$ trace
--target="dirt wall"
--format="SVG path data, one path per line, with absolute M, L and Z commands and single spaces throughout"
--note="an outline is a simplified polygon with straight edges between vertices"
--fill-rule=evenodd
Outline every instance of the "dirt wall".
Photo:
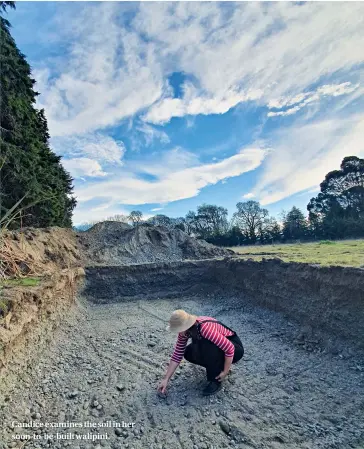
M 90 267 L 86 270 L 87 281 L 84 293 L 91 301 L 101 303 L 113 302 L 126 300 L 130 297 L 151 298 L 162 298 L 175 297 L 182 294 L 212 295 L 216 294 L 236 297 L 238 301 L 268 308 L 282 313 L 291 319 L 300 323 L 307 332 L 325 335 L 325 340 L 333 342 L 337 339 L 344 339 L 356 346 L 364 347 L 364 269 L 338 267 L 325 267 L 296 263 L 285 263 L 279 260 L 248 261 L 232 258 L 220 260 L 211 260 L 162 264 L 149 264 L 125 267 Z
M 60 269 L 70 268 L 81 265 L 81 255 L 75 233 L 70 229 L 54 227 L 40 229 L 30 228 L 25 228 L 24 230 L 8 231 L 0 235 L 0 267 L 3 274 L 10 277 L 15 275 L 34 276 L 51 274 Z
M 76 291 L 84 273 L 82 268 L 63 270 L 53 275 L 35 287 L 14 287 L 4 289 L 2 296 L 3 300 L 9 300 L 12 309 L 0 321 L 0 380 L 1 388 L 5 387 L 5 383 L 12 384 L 15 377 L 38 357 L 44 346 L 52 337 L 54 331 L 68 313 L 75 301 Z
M 22 285 L 22 278 L 0 283 L 0 382 L 1 390 L 5 389 L 7 384 L 12 385 L 16 376 L 29 366 L 38 357 L 46 342 L 51 339 L 55 328 L 60 324 L 74 303 L 79 283 L 84 279 L 84 271 L 80 264 L 80 256 L 75 236 L 72 230 L 59 228 L 37 229 L 28 229 L 23 232 L 15 231 L 6 233 L 3 237 L 2 246 L 7 252 L 2 254 L 12 255 L 19 273 L 30 276 L 34 285 Z

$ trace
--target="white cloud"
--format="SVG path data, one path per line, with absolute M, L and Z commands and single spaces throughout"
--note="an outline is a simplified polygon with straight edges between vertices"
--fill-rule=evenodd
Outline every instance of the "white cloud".
M 198 165 L 199 159 L 197 155 L 180 147 L 177 147 L 165 152 L 152 153 L 150 157 L 144 157 L 143 160 L 138 160 L 134 166 L 136 171 L 149 174 L 155 176 L 165 176 L 170 173 L 174 173 L 190 167 Z
M 163 210 L 165 208 L 160 207 L 159 208 L 155 208 L 151 209 L 151 212 L 155 212 Z
M 320 189 L 319 184 L 318 186 L 304 190 L 297 194 L 298 197 L 303 196 L 308 194 L 312 194 L 312 196 L 316 196 L 319 191 L 320 193 Z
M 186 127 L 189 128 L 193 128 L 195 126 L 195 122 L 194 117 L 187 117 L 186 120 Z
M 308 92 L 304 93 L 301 93 L 297 95 L 295 95 L 291 97 L 282 97 L 278 99 L 274 99 L 269 101 L 267 106 L 271 109 L 280 109 L 286 107 L 295 105 L 302 102 L 308 97 L 313 94 L 311 93 L 313 92 Z
M 254 92 L 254 98 L 264 103 L 281 96 L 296 96 L 312 84 L 341 70 L 346 70 L 364 60 L 358 45 L 364 38 L 361 15 L 363 10 L 362 6 L 345 7 L 340 5 L 306 3 L 301 5 L 288 2 L 275 4 L 251 3 L 234 4 L 234 12 L 229 16 L 223 8 L 216 4 L 202 4 L 177 7 L 141 7 L 138 30 L 143 29 L 151 40 L 162 37 L 163 55 L 179 62 L 180 69 L 197 80 L 194 89 L 188 88 L 182 99 L 165 98 L 151 107 L 146 116 L 146 120 L 163 123 L 174 117 L 186 114 L 209 113 L 221 113 L 242 101 L 250 100 L 246 92 Z
M 223 114 L 227 112 L 236 105 L 242 102 L 252 100 L 257 100 L 262 97 L 262 91 L 258 90 L 245 92 L 239 92 L 230 90 L 220 95 L 198 96 L 197 89 L 191 89 L 192 92 L 187 95 L 183 99 L 175 98 L 166 98 L 152 106 L 144 117 L 145 120 L 154 123 L 161 124 L 169 121 L 171 117 L 182 117 L 186 115 L 196 115 L 201 114 L 205 115 L 214 114 Z
M 104 203 L 103 203 L 95 207 L 92 207 L 90 210 L 93 212 L 102 211 L 106 211 L 104 210 L 109 209 L 112 205 L 112 203 L 108 202 Z
M 82 206 L 82 204 L 75 209 L 73 217 L 73 222 L 76 226 L 84 223 L 97 221 L 101 221 L 113 216 L 118 215 L 127 215 L 130 213 L 122 208 L 112 204 L 108 203 L 99 207 L 91 207 L 91 208 L 87 205 Z
M 243 198 L 246 199 L 250 199 L 254 198 L 255 195 L 253 193 L 250 193 L 243 195 Z
M 259 177 L 256 185 L 245 198 L 254 196 L 264 205 L 274 203 L 299 192 L 306 190 L 314 192 L 322 181 L 328 172 L 338 169 L 343 158 L 350 155 L 364 156 L 363 136 L 364 132 L 364 114 L 359 114 L 345 119 L 331 119 L 309 124 L 295 125 L 290 128 L 278 131 L 272 138 L 272 150 L 267 157 L 263 166 L 263 174 Z
M 144 138 L 147 146 L 151 145 L 154 141 L 155 140 L 157 140 L 163 143 L 169 143 L 170 141 L 169 137 L 166 132 L 156 129 L 156 128 L 145 123 L 141 123 L 136 129 L 144 135 Z
M 85 223 L 102 221 L 108 219 L 117 215 L 123 215 L 128 216 L 132 210 L 128 210 L 116 205 L 112 204 L 105 208 L 99 207 L 92 208 L 85 206 L 81 206 L 76 208 L 73 216 L 73 222 L 75 226 Z M 143 218 L 146 220 L 155 214 L 147 214 L 143 213 Z
M 104 162 L 121 164 L 125 151 L 125 144 L 121 141 L 117 141 L 110 137 L 100 133 L 87 133 L 89 134 L 80 135 L 57 137 L 50 140 L 53 147 L 58 154 L 63 154 L 69 157 L 87 157 L 98 160 L 100 162 Z
M 168 134 L 164 131 L 141 121 L 133 129 L 132 122 L 131 124 L 128 136 L 131 141 L 131 146 L 133 150 L 139 150 L 145 147 L 149 147 L 156 141 L 162 144 L 166 144 L 170 142 Z
M 82 157 L 84 158 L 63 159 L 62 163 L 66 170 L 70 172 L 73 177 L 77 178 L 81 178 L 85 176 L 88 177 L 103 177 L 107 175 L 107 173 L 103 171 L 101 165 L 95 160 L 88 158 Z
M 52 136 L 61 136 L 92 131 L 116 124 L 122 119 L 133 115 L 140 109 L 150 105 L 160 97 L 162 90 L 162 79 L 159 67 L 154 61 L 155 57 L 153 51 L 146 48 L 141 37 L 135 33 L 127 32 L 125 28 L 119 24 L 119 14 L 123 7 L 117 3 L 105 3 L 85 6 L 80 4 L 80 13 L 71 18 L 60 19 L 60 28 L 67 27 L 68 37 L 72 42 L 64 58 L 61 73 L 52 73 L 53 77 L 47 76 L 42 72 L 33 71 L 38 83 L 37 87 L 42 94 L 38 100 L 38 105 L 45 108 L 50 130 Z
M 316 91 L 308 92 L 291 97 L 285 97 L 275 100 L 271 100 L 268 104 L 269 108 L 279 109 L 290 106 L 297 105 L 284 111 L 272 112 L 267 113 L 268 117 L 279 116 L 285 116 L 294 114 L 307 105 L 319 101 L 323 97 L 331 96 L 336 97 L 354 92 L 359 87 L 359 83 L 354 85 L 350 82 L 347 82 L 339 84 L 324 85 L 316 89 Z
M 338 85 L 333 84 L 329 85 L 324 85 L 318 88 L 317 91 L 320 95 L 327 95 L 334 96 L 334 97 L 350 93 L 352 92 L 359 87 L 359 84 L 353 85 L 349 82 L 345 82 Z
M 342 85 L 342 90 L 330 91 L 328 83 L 315 91 L 318 96 L 350 94 L 342 81 L 351 82 L 350 69 L 363 63 L 364 33 L 363 15 L 364 5 L 360 3 L 307 2 L 302 4 L 291 2 L 266 3 L 262 2 L 240 2 L 230 4 L 207 2 L 187 2 L 177 3 L 147 2 L 129 6 L 127 27 L 123 16 L 126 7 L 123 3 L 105 2 L 79 6 L 80 12 L 71 18 L 59 19 L 59 27 L 66 30 L 68 39 L 72 44 L 66 49 L 62 64 L 34 71 L 40 93 L 39 105 L 45 107 L 52 137 L 89 132 L 119 123 L 123 119 L 143 112 L 146 120 L 156 123 L 165 123 L 173 117 L 201 114 L 224 113 L 239 103 L 253 100 L 260 104 L 267 104 L 282 97 L 305 101 L 315 100 L 303 93 L 313 85 L 329 81 L 336 85 Z M 167 78 L 171 72 L 187 73 L 189 80 L 185 84 L 182 98 L 172 98 Z M 130 21 L 132 10 L 136 10 L 136 17 Z
M 132 124 L 129 136 L 134 147 L 151 146 L 153 142 L 168 143 L 169 137 L 161 128 L 141 122 L 141 118 L 155 124 L 163 124 L 175 117 L 186 117 L 186 123 L 193 123 L 197 114 L 221 114 L 243 102 L 253 102 L 258 106 L 267 105 L 270 110 L 268 116 L 292 116 L 306 106 L 306 115 L 289 128 L 270 135 L 257 136 L 268 140 L 273 149 L 264 161 L 262 174 L 257 185 L 244 198 L 259 198 L 264 205 L 318 185 L 328 171 L 338 167 L 343 156 L 362 152 L 362 103 L 356 102 L 356 116 L 341 118 L 344 106 L 352 106 L 364 91 L 358 87 L 364 60 L 364 3 L 316 2 L 245 2 L 229 3 L 207 2 L 151 2 L 128 5 L 116 2 L 104 2 L 78 6 L 80 12 L 71 18 L 59 17 L 58 31 L 66 34 L 69 45 L 56 65 L 46 61 L 34 71 L 40 93 L 39 106 L 45 107 L 53 143 L 58 153 L 68 155 L 69 160 L 63 160 L 77 176 L 96 176 L 102 179 L 76 191 L 81 203 L 104 193 L 111 200 L 110 209 L 118 204 L 164 203 L 197 195 L 202 188 L 253 169 L 260 165 L 267 153 L 259 148 L 250 153 L 246 151 L 212 164 L 201 165 L 196 156 L 180 148 L 150 158 L 118 167 L 118 176 L 106 179 L 103 167 L 109 172 L 109 166 L 124 159 L 124 144 L 100 136 L 100 130 L 127 120 Z M 336 99 L 335 110 L 317 123 L 307 123 L 325 97 Z M 183 72 L 185 76 L 181 97 L 175 99 L 167 78 L 174 72 Z M 149 181 L 138 177 L 139 173 L 153 175 L 156 179 Z M 126 24 L 124 14 L 126 7 L 128 20 Z
M 292 115 L 299 111 L 301 108 L 301 106 L 295 106 L 295 107 L 288 109 L 284 111 L 273 112 L 269 112 L 267 115 L 268 117 L 279 116 L 285 116 Z
M 166 203 L 196 196 L 202 188 L 211 185 L 228 178 L 238 176 L 244 173 L 255 169 L 261 164 L 266 154 L 266 150 L 259 148 L 248 148 L 232 156 L 217 163 L 200 165 L 158 173 L 158 178 L 154 181 L 147 181 L 139 178 L 132 173 L 127 172 L 120 174 L 119 179 L 105 180 L 100 183 L 93 183 L 77 191 L 78 200 L 82 203 L 99 197 L 106 197 L 115 203 L 134 205 L 152 203 Z

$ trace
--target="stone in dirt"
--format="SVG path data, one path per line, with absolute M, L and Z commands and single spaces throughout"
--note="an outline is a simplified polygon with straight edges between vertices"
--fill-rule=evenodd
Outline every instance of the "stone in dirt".
M 223 431 L 226 435 L 230 434 L 231 428 L 230 430 L 230 425 L 224 421 L 222 420 L 220 420 L 219 423 L 220 427 Z
M 78 395 L 79 394 L 78 391 L 75 390 L 75 391 L 70 392 L 68 395 L 69 398 L 72 399 L 76 398 Z
M 115 434 L 119 437 L 123 435 L 123 433 L 122 429 L 118 428 L 115 429 Z

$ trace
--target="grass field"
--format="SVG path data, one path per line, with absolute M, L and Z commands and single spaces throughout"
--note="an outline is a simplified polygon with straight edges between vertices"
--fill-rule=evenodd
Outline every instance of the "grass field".
M 233 247 L 231 249 L 240 254 L 245 258 L 251 258 L 255 260 L 260 260 L 263 258 L 272 258 L 277 257 L 288 262 L 296 262 L 315 263 L 323 265 L 331 265 L 364 267 L 364 240 L 347 240 L 345 241 L 325 241 L 314 243 L 280 244 Z

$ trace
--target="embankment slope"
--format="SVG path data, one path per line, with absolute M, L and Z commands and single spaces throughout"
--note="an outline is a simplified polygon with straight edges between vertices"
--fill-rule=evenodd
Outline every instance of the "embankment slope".
M 5 388 L 7 384 L 11 384 L 14 377 L 31 363 L 33 357 L 37 357 L 45 342 L 52 338 L 54 330 L 64 319 L 73 305 L 79 281 L 83 278 L 84 270 L 81 265 L 81 259 L 75 235 L 72 230 L 59 228 L 35 229 L 28 228 L 23 232 L 14 231 L 6 233 L 3 237 L 2 245 L 3 265 L 8 272 L 12 271 L 23 276 L 32 276 L 33 285 L 22 285 L 21 279 L 16 282 L 9 281 L 0 285 L 0 298 L 2 306 L 0 312 L 0 370 L 1 388 Z

